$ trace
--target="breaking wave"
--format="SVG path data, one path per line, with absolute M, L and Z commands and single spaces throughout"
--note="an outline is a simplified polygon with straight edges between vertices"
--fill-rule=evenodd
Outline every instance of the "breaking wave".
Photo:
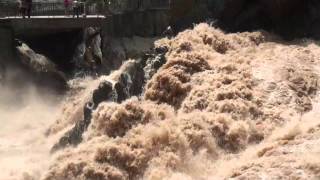
M 155 47 L 166 47 L 168 51 L 165 56 L 166 62 L 145 85 L 144 93 L 137 97 L 132 97 L 121 103 L 111 102 L 101 102 L 93 112 L 90 125 L 82 136 L 83 140 L 79 145 L 65 148 L 47 156 L 51 161 L 41 175 L 43 180 L 101 179 L 172 179 L 277 179 L 284 177 L 291 179 L 310 179 L 320 177 L 319 139 L 320 135 L 319 108 L 318 84 L 320 69 L 320 48 L 317 42 L 305 39 L 289 42 L 285 42 L 275 35 L 262 31 L 258 32 L 227 34 L 206 24 L 199 24 L 191 30 L 187 30 L 170 39 L 162 39 L 155 42 Z M 63 105 L 56 121 L 47 129 L 46 138 L 59 136 L 70 129 L 75 123 L 83 118 L 83 108 L 101 82 L 107 80 L 114 82 L 128 64 L 125 63 L 122 68 L 108 76 L 100 77 L 96 79 L 78 79 L 70 82 L 73 86 Z M 29 174 L 30 179 L 35 175 Z

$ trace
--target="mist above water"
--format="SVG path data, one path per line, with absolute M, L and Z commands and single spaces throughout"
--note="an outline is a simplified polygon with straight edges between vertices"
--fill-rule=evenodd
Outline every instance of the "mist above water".
M 52 138 L 46 137 L 45 132 L 49 125 L 56 120 L 59 109 L 58 97 L 54 97 L 54 95 L 49 93 L 45 93 L 37 88 L 37 86 L 31 83 L 21 84 L 14 84 L 14 82 L 10 82 L 10 85 L 2 84 L 0 86 L 0 120 L 1 124 L 0 131 L 0 168 L 1 170 L 0 179 L 10 180 L 23 179 L 27 179 L 31 177 L 35 179 L 39 179 L 42 172 L 48 167 L 50 159 L 49 151 L 53 142 Z M 19 76 L 23 77 L 23 74 L 19 73 Z

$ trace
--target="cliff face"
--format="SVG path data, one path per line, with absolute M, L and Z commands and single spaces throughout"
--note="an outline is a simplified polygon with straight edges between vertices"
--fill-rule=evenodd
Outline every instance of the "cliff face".
M 32 78 L 35 82 L 37 84 L 48 90 L 56 91 L 58 92 L 65 91 L 67 88 L 67 81 L 64 73 L 58 70 L 56 64 L 55 64 L 46 57 L 40 54 L 36 53 L 25 44 L 21 44 L 23 45 L 17 47 L 17 53 L 18 57 L 20 60 L 22 65 L 33 78 Z
M 210 13 L 208 7 L 209 7 L 206 1 L 186 0 L 172 0 L 170 6 L 170 10 L 169 14 L 170 18 L 170 24 L 176 32 L 182 31 L 184 29 L 192 26 L 192 23 L 197 23 L 203 21 L 207 18 L 209 17 Z
M 219 20 L 221 25 L 226 29 L 232 31 L 244 31 L 263 28 L 267 30 L 274 31 L 287 38 L 290 38 L 306 36 L 319 38 L 318 32 L 320 25 L 320 2 L 315 0 L 304 1 L 302 0 L 260 0 L 256 1 L 244 0 L 225 0 L 222 2 L 218 0 L 212 0 L 210 6 L 214 16 Z M 223 8 L 215 8 L 221 6 Z
M 13 46 L 13 35 L 12 31 L 8 28 L 0 28 L 0 60 L 0 64 L 4 65 L 4 64 L 8 59 L 10 64 L 10 60 L 14 59 L 13 58 L 13 52 L 12 54 Z
M 305 1 L 303 0 L 259 0 L 255 1 L 249 0 L 212 0 L 204 1 L 188 0 L 184 1 L 178 0 L 174 0 L 171 4 L 170 17 L 171 15 L 171 25 L 178 31 L 186 27 L 192 26 L 192 23 L 206 20 L 210 16 L 214 18 L 218 23 L 217 25 L 225 30 L 232 32 L 243 31 L 249 31 L 263 29 L 270 31 L 273 31 L 288 39 L 291 39 L 297 37 L 310 37 L 319 38 L 320 22 L 320 1 L 314 0 Z

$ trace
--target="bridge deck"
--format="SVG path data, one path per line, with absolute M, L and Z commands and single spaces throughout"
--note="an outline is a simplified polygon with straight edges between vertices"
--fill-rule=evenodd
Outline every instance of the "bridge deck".
M 105 16 L 101 15 L 90 15 L 85 18 L 81 17 L 77 18 L 73 18 L 72 16 L 32 16 L 30 19 L 28 18 L 23 19 L 22 17 L 15 17 L 15 16 L 3 18 L 0 19 L 0 24 L 6 24 L 11 27 L 12 27 L 15 32 L 17 33 L 25 31 L 36 30 L 50 30 L 73 29 L 79 29 L 87 27 L 101 27 L 106 18 Z
M 73 14 L 71 6 L 66 8 L 63 1 L 55 2 L 36 2 L 32 3 L 31 18 L 21 18 L 21 12 L 17 3 L 1 3 L 1 0 L 0 1 L 0 27 L 12 29 L 15 35 L 20 34 L 34 34 L 54 32 L 66 30 L 67 31 L 77 29 L 82 29 L 88 27 L 101 27 L 105 24 L 107 26 L 109 18 L 114 15 L 136 12 L 140 13 L 146 11 L 157 11 L 168 10 L 170 7 L 170 0 L 125 0 L 121 1 L 117 0 L 109 0 L 109 3 L 103 5 L 94 3 L 81 3 L 78 7 L 80 18 L 73 18 L 72 14 Z M 86 17 L 83 17 L 82 14 L 86 14 Z M 65 16 L 66 13 L 71 15 Z
M 74 19 L 78 19 L 76 18 L 75 18 L 71 15 L 48 15 L 46 16 L 31 16 L 30 20 L 31 19 L 71 19 L 69 18 Z M 86 18 L 89 19 L 101 18 L 105 18 L 105 16 L 103 15 L 87 15 Z M 20 16 L 8 16 L 10 17 L 6 17 L 0 18 L 0 20 L 7 19 L 24 19 Z M 28 20 L 27 16 L 24 20 Z M 81 18 L 81 19 L 84 17 L 80 16 L 79 19 Z

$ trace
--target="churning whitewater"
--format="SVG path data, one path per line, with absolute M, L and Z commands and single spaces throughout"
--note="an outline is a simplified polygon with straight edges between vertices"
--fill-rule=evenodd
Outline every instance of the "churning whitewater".
M 155 48 L 166 49 L 165 62 L 158 71 L 154 72 L 144 84 L 141 92 L 123 101 L 111 100 L 96 103 L 89 117 L 84 107 L 104 81 L 110 82 L 110 89 L 117 89 L 117 81 L 136 60 L 126 61 L 119 70 L 113 72 L 109 75 L 96 78 L 74 79 L 69 82 L 71 88 L 62 103 L 40 105 L 39 100 L 29 99 L 27 108 L 3 110 L 0 115 L 2 126 L 0 141 L 0 179 L 87 180 L 133 180 L 144 179 L 148 180 L 213 179 L 320 179 L 320 101 L 318 84 L 320 73 L 320 51 L 319 42 L 307 39 L 286 42 L 275 35 L 262 31 L 227 34 L 207 24 L 199 24 L 192 29 L 182 32 L 172 39 L 163 38 L 155 42 Z M 75 143 L 62 137 L 77 130 L 77 124 L 87 123 L 84 128 L 78 128 L 80 136 Z M 136 78 L 127 78 L 126 85 L 141 84 Z M 51 147 L 59 147 L 53 151 Z M 111 94 L 112 99 L 118 99 Z

